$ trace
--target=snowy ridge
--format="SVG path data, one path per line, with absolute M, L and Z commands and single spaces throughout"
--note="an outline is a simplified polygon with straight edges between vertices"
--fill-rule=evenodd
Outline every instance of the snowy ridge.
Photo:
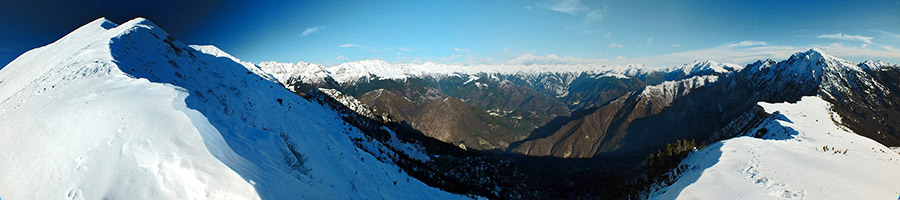
M 772 116 L 757 127 L 747 132 L 744 136 L 718 142 L 692 153 L 681 163 L 687 170 L 671 186 L 661 189 L 650 196 L 655 199 L 728 199 L 732 198 L 749 199 L 896 199 L 899 195 L 900 181 L 900 154 L 875 141 L 859 135 L 840 125 L 841 117 L 831 111 L 831 105 L 818 97 L 804 97 L 798 103 L 758 103 Z
M 861 72 L 863 70 L 856 65 L 848 61 L 825 54 L 818 49 L 811 49 L 805 52 L 799 52 L 792 55 L 788 60 L 778 63 L 758 61 L 758 62 L 750 65 L 748 69 L 749 74 L 762 75 L 761 78 L 772 79 L 777 76 L 783 76 L 788 75 L 800 78 L 816 79 L 827 72 L 832 73 L 838 73 L 845 70 Z M 770 68 L 777 68 L 774 70 L 766 70 Z
M 27 52 L 0 70 L 0 131 L 0 190 L 3 199 L 203 199 L 358 199 L 375 197 L 389 199 L 455 199 L 463 197 L 432 188 L 409 176 L 392 163 L 379 161 L 376 156 L 360 150 L 353 141 L 368 137 L 357 129 L 344 125 L 338 114 L 320 105 L 305 100 L 283 89 L 254 65 L 237 62 L 234 58 L 207 48 L 189 47 L 176 40 L 147 20 L 138 17 L 119 26 L 101 17 L 53 43 Z M 380 143 L 370 143 L 378 149 L 384 146 Z
M 654 98 L 662 98 L 664 103 L 668 104 L 673 102 L 677 98 L 685 95 L 689 93 L 694 89 L 706 86 L 717 81 L 719 77 L 715 75 L 709 75 L 705 76 L 697 76 L 677 81 L 666 81 L 656 85 L 646 86 L 640 94 L 642 97 L 647 99 Z M 669 105 L 660 105 L 664 107 Z
M 674 67 L 667 69 L 668 73 L 677 73 L 688 76 L 698 76 L 718 74 L 722 74 L 734 71 L 739 71 L 744 67 L 736 64 L 726 63 L 719 63 L 714 61 L 706 60 L 704 61 L 695 61 L 689 64 L 686 64 L 680 67 Z
M 273 76 L 267 73 L 268 72 L 252 63 L 243 61 L 231 55 L 215 46 L 211 45 L 190 45 L 188 46 L 203 53 L 213 55 L 213 56 L 227 58 L 244 66 L 248 69 L 255 74 L 259 75 L 269 80 L 276 80 L 277 77 L 273 77 Z
M 891 68 L 900 68 L 900 65 L 893 65 L 884 61 L 880 60 L 875 61 L 873 60 L 868 60 L 859 64 L 859 67 L 864 70 L 879 71 L 889 70 Z
M 351 110 L 356 113 L 368 118 L 375 119 L 379 119 L 372 110 L 372 109 L 365 105 L 357 99 L 353 97 L 348 95 L 344 95 L 344 94 L 334 89 L 328 89 L 318 88 L 317 92 L 321 93 L 337 101 Z M 387 121 L 386 118 L 382 120 Z

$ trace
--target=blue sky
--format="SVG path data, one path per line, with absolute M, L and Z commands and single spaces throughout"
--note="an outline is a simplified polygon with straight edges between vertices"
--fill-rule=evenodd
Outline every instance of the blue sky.
M 304 61 L 329 65 L 364 59 L 381 59 L 390 62 L 435 62 L 451 64 L 645 64 L 651 66 L 672 66 L 706 59 L 743 64 L 759 59 L 772 58 L 779 61 L 793 53 L 811 48 L 819 48 L 830 54 L 856 62 L 868 59 L 880 59 L 900 64 L 900 0 L 866 1 L 591 1 L 566 0 L 562 1 L 526 1 L 314 1 L 262 2 L 213 1 L 198 5 L 170 6 L 158 5 L 160 10 L 174 10 L 167 14 L 136 3 L 118 3 L 125 5 L 90 7 L 83 16 L 87 20 L 71 26 L 76 27 L 96 17 L 112 15 L 113 20 L 121 23 L 131 17 L 144 16 L 162 27 L 183 42 L 195 44 L 213 44 L 241 59 L 253 62 L 268 61 L 291 62 Z M 28 49 L 46 44 L 68 32 L 71 28 L 45 37 L 52 38 L 25 44 L 0 40 L 0 63 L 5 57 L 13 57 Z M 29 31 L 8 25 L 0 18 L 0 36 Z M 10 15 L 14 21 L 42 20 Z M 123 7 L 143 8 L 131 11 Z

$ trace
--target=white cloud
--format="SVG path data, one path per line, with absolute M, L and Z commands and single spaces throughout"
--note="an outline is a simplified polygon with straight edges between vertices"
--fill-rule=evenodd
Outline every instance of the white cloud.
M 670 47 L 680 47 L 680 44 L 671 44 Z
M 349 59 L 343 56 L 338 56 L 337 59 L 340 60 L 346 60 Z
M 609 32 L 607 32 L 605 36 L 606 38 L 610 38 L 611 37 L 611 33 Z
M 302 37 L 304 37 L 316 32 L 317 32 L 325 28 L 325 26 L 317 26 L 313 27 L 309 27 L 304 30 L 300 35 Z
M 855 57 L 863 59 L 891 58 L 895 59 L 900 58 L 900 51 L 891 48 L 887 48 L 886 47 L 884 51 L 872 48 L 862 48 L 855 46 L 847 46 L 838 43 L 834 43 L 826 46 L 817 46 L 815 47 L 821 49 L 827 53 L 835 56 L 844 58 Z
M 355 48 L 361 50 L 370 52 L 372 54 L 380 54 L 384 51 L 382 49 L 378 49 L 368 46 L 358 44 L 348 43 L 346 44 L 338 45 L 339 48 Z
M 769 45 L 765 42 L 759 41 L 741 41 L 739 42 L 727 43 L 723 46 L 730 47 L 745 47 L 760 46 Z
M 677 66 L 695 60 L 713 60 L 721 62 L 726 62 L 744 64 L 761 59 L 771 58 L 775 60 L 782 59 L 792 54 L 804 49 L 788 46 L 782 46 L 768 45 L 767 43 L 759 41 L 742 41 L 723 44 L 712 48 L 692 50 L 662 55 L 651 56 L 635 58 L 629 58 L 626 63 L 621 61 L 614 64 L 643 64 L 652 67 L 662 67 Z
M 585 34 L 595 34 L 602 31 L 598 30 L 599 29 L 589 29 L 591 30 L 586 30 L 580 31 L 580 33 Z
M 417 50 L 412 48 L 399 47 L 397 48 L 392 48 L 400 51 L 410 51 Z
M 884 50 L 873 48 L 866 48 L 855 45 L 851 46 L 835 43 L 828 45 L 813 45 L 804 47 L 780 45 L 771 45 L 765 42 L 759 41 L 740 41 L 720 45 L 715 47 L 673 53 L 669 54 L 636 58 L 629 58 L 626 63 L 622 61 L 613 64 L 642 64 L 652 67 L 660 67 L 677 66 L 693 60 L 712 60 L 740 64 L 747 64 L 759 60 L 766 59 L 781 60 L 786 59 L 792 54 L 814 48 L 818 48 L 833 56 L 846 59 L 860 59 L 855 61 L 861 61 L 865 59 L 895 59 L 900 58 L 900 51 L 884 46 Z
M 577 15 L 586 12 L 591 9 L 583 5 L 580 0 L 552 0 L 548 8 L 554 11 L 561 12 L 573 15 Z
M 596 21 L 599 21 L 604 19 L 604 17 L 600 10 L 590 10 L 584 15 L 584 19 L 583 20 L 588 23 Z
M 646 41 L 646 42 L 648 45 L 652 45 L 653 43 L 653 38 L 648 38 Z
M 611 48 L 624 48 L 624 46 L 620 44 L 613 42 L 608 45 Z
M 464 58 L 463 63 L 468 65 L 479 64 L 487 64 L 494 63 L 492 58 L 490 57 L 477 57 L 470 55 L 468 55 Z
M 542 56 L 534 55 L 531 53 L 523 53 L 523 54 L 513 57 L 505 61 L 503 64 L 516 65 L 558 65 L 556 64 L 564 65 L 587 64 L 592 64 L 608 62 L 608 60 L 602 59 L 594 59 L 582 58 L 571 56 L 567 56 L 561 57 L 555 54 L 550 54 Z
M 531 6 L 526 6 L 525 9 L 529 11 L 532 11 L 533 9 L 533 7 Z
M 838 43 L 803 46 L 774 45 L 761 41 L 736 41 L 708 48 L 690 50 L 661 55 L 634 57 L 617 56 L 609 59 L 598 59 L 569 56 L 561 56 L 554 54 L 536 55 L 533 51 L 525 52 L 521 54 L 511 54 L 510 50 L 506 49 L 491 56 L 485 57 L 477 57 L 472 55 L 454 54 L 439 61 L 443 63 L 474 65 L 484 64 L 491 65 L 594 65 L 613 64 L 617 65 L 640 64 L 650 67 L 661 67 L 680 66 L 695 60 L 711 60 L 744 65 L 759 60 L 770 59 L 778 61 L 789 58 L 792 54 L 814 48 L 820 49 L 828 54 L 855 62 L 871 59 L 897 60 L 900 56 L 900 49 L 895 49 L 891 46 L 874 44 L 863 47 L 859 45 L 846 45 Z M 604 55 L 597 52 L 598 57 Z M 680 45 L 672 44 L 673 48 Z M 610 45 L 617 46 L 617 42 Z
M 817 36 L 817 38 L 824 39 L 835 39 L 853 41 L 858 41 L 863 42 L 868 44 L 872 44 L 872 41 L 873 37 L 870 37 L 858 35 L 852 35 L 840 33 L 836 33 L 834 34 L 824 34 Z
M 881 30 L 875 30 L 873 31 L 878 32 L 888 36 L 896 38 L 900 38 L 900 34 L 897 34 Z M 898 2 L 900 2 L 899 0 Z
M 472 50 L 470 49 L 462 48 L 458 48 L 454 47 L 453 50 L 457 52 L 470 53 L 472 53 Z
M 572 15 L 581 16 L 584 23 L 589 23 L 602 20 L 604 17 L 602 11 L 599 9 L 594 9 L 590 7 L 585 5 L 579 0 L 551 0 L 547 5 L 542 6 L 553 11 L 564 13 Z
M 462 55 L 452 54 L 448 57 L 443 58 L 438 62 L 443 63 L 451 63 L 449 62 L 454 61 L 462 57 Z

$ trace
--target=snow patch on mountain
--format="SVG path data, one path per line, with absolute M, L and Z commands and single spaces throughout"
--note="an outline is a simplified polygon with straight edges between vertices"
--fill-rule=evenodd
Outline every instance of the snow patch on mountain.
M 871 139 L 858 135 L 840 125 L 841 117 L 832 111 L 829 103 L 818 97 L 804 97 L 796 103 L 758 103 L 772 116 L 743 136 L 718 142 L 690 154 L 681 164 L 686 171 L 670 186 L 654 193 L 650 198 L 659 199 L 862 199 L 895 199 L 899 195 L 900 181 L 900 154 Z

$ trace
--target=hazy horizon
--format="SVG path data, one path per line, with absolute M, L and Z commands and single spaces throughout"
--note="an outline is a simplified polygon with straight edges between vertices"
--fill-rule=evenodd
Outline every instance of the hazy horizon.
M 817 47 L 829 54 L 855 62 L 872 59 L 900 64 L 900 19 L 900 1 L 890 0 L 859 2 L 829 1 L 761 2 L 676 2 L 613 1 L 603 2 L 563 0 L 559 1 L 495 1 L 367 2 L 335 1 L 319 2 L 305 1 L 285 3 L 225 1 L 180 2 L 176 1 L 132 2 L 0 2 L 0 66 L 4 66 L 25 51 L 48 44 L 89 21 L 103 16 L 119 24 L 136 17 L 145 17 L 185 43 L 214 45 L 245 61 L 308 62 L 329 65 L 352 61 L 376 59 L 393 63 L 492 64 L 639 64 L 655 67 L 679 66 L 695 60 L 711 60 L 742 65 L 760 59 L 782 60 L 794 53 Z

